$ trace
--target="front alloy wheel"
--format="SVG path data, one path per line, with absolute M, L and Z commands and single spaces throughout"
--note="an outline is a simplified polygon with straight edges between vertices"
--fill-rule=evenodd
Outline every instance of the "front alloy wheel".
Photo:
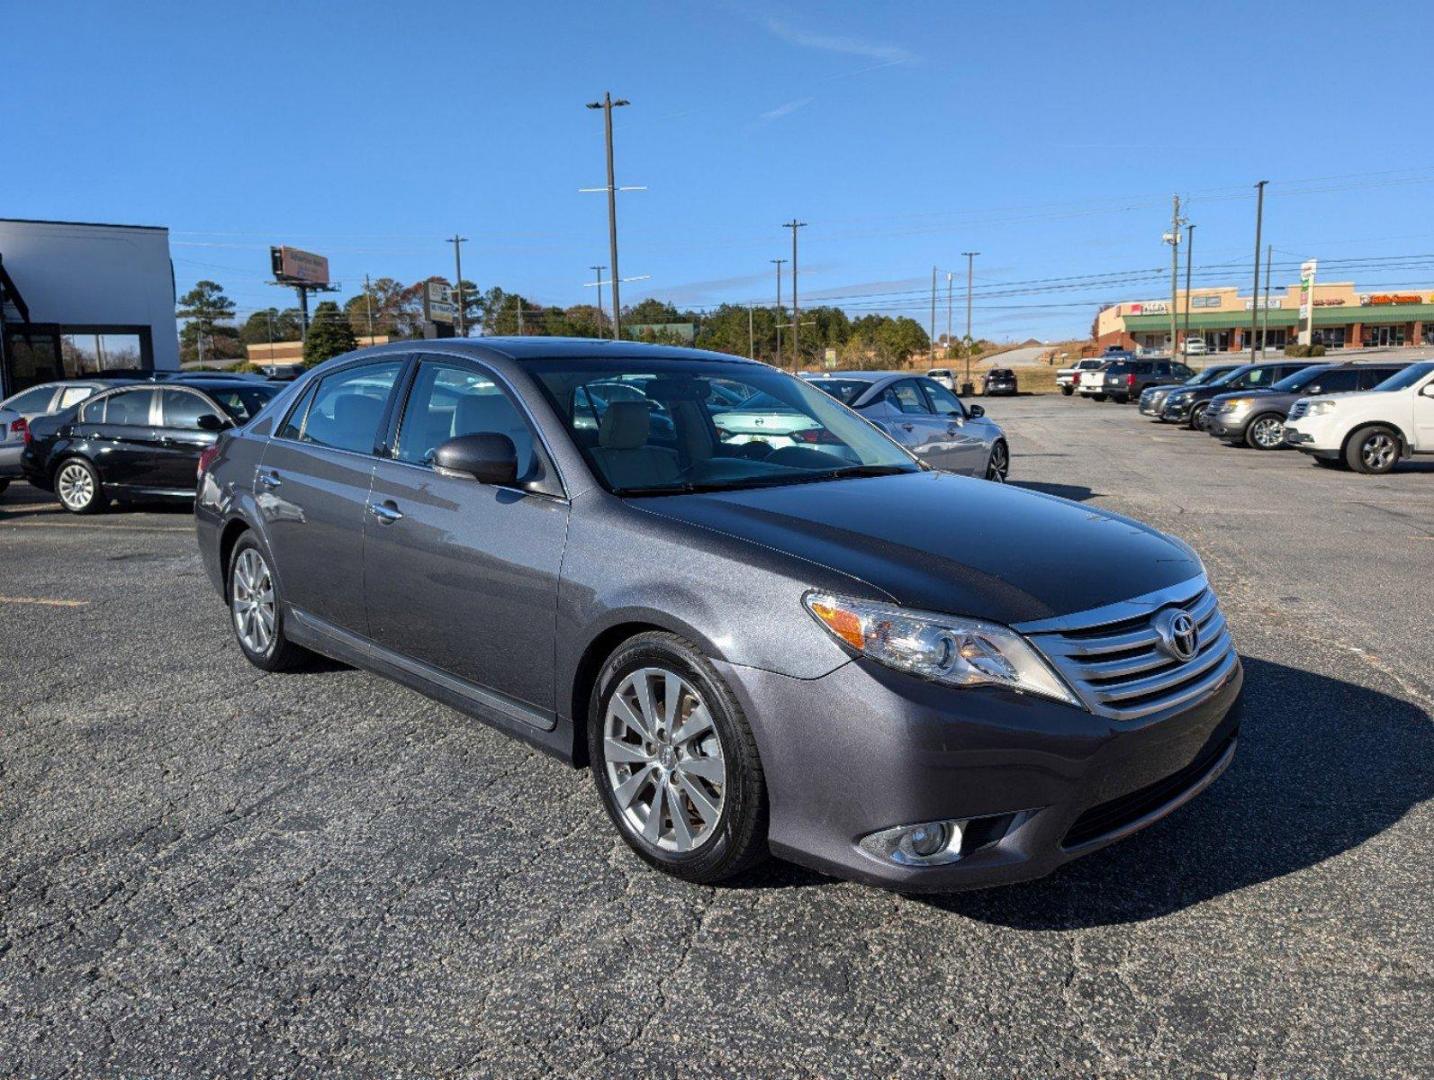
M 606 809 L 626 843 L 647 863 L 690 882 L 711 883 L 733 876 L 766 856 L 767 810 L 764 776 L 754 737 L 739 705 L 713 665 L 688 641 L 671 633 L 647 632 L 627 640 L 603 663 L 589 704 L 588 747 L 594 780 Z
M 986 472 L 985 478 L 996 483 L 1005 483 L 1008 477 L 1009 469 L 1009 452 L 1004 442 L 998 441 L 993 445 Z
M 1248 427 L 1246 439 L 1252 447 L 1263 450 L 1274 450 L 1283 446 L 1284 428 L 1282 419 L 1275 415 L 1267 415 L 1256 418 Z
M 1388 428 L 1376 427 L 1360 433 L 1350 442 L 1347 452 L 1347 461 L 1351 468 L 1363 473 L 1382 474 L 1390 471 L 1400 456 L 1400 445 L 1396 436 Z
M 605 718 L 604 753 L 606 774 L 625 826 L 635 836 L 663 851 L 686 855 L 703 845 L 718 823 L 725 800 L 726 783 L 724 750 L 705 702 L 695 688 L 675 672 L 649 666 L 626 676 L 609 699 Z

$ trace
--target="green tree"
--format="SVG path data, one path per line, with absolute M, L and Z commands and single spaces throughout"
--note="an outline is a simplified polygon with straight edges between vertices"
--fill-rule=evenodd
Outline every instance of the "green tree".
M 238 331 L 230 323 L 234 314 L 234 303 L 224 294 L 222 285 L 209 280 L 199 280 L 194 287 L 180 298 L 177 317 L 186 321 L 180 335 L 181 358 L 185 360 L 214 359 L 242 355 L 242 349 L 238 348 Z
M 356 348 L 356 338 L 348 318 L 335 301 L 323 301 L 314 309 L 303 351 L 305 367 L 311 367 L 323 361 Z
M 271 307 L 251 314 L 239 331 L 239 341 L 246 345 L 299 340 L 302 334 L 300 314 L 297 308 L 278 309 Z

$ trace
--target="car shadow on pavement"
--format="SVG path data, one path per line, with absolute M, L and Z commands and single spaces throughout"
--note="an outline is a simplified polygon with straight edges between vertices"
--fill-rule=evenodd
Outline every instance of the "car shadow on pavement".
M 1360 845 L 1383 832 L 1434 793 L 1434 740 L 1429 714 L 1414 703 L 1338 679 L 1261 659 L 1245 658 L 1245 716 L 1235 763 L 1209 790 L 1149 829 L 1064 867 L 1046 879 L 1004 888 L 917 898 L 953 914 L 1020 929 L 1071 929 L 1142 921 L 1166 915 L 1213 898 L 1306 869 Z
M 1029 481 L 1010 481 L 1010 486 L 1041 493 L 1079 502 L 1102 497 L 1087 486 Z

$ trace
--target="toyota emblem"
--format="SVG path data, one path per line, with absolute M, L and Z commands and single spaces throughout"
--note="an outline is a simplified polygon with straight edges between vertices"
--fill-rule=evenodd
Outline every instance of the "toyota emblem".
M 1174 610 L 1161 613 L 1157 618 L 1155 626 L 1162 651 L 1178 661 L 1186 662 L 1194 658 L 1199 648 L 1199 634 L 1198 627 L 1193 617 L 1185 610 Z

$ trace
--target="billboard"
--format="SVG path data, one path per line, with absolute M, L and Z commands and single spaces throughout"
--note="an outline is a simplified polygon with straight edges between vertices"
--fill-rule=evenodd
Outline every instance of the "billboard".
M 327 258 L 295 248 L 286 246 L 271 246 L 271 264 L 274 277 L 280 282 L 324 286 L 329 284 L 329 267 Z

